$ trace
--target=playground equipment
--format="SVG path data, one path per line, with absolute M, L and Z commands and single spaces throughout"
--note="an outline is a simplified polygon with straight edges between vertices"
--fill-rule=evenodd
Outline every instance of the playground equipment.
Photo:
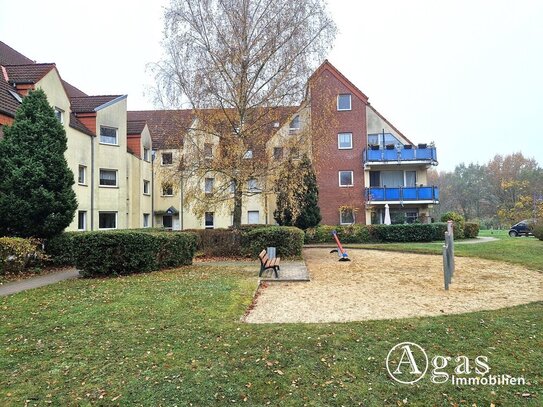
M 337 249 L 334 249 L 329 252 L 332 253 L 338 253 L 339 261 L 351 261 L 348 257 L 348 255 L 344 248 L 343 248 L 335 230 L 331 232 L 337 244 Z
M 445 290 L 449 290 L 449 286 L 452 282 L 452 278 L 455 270 L 454 251 L 454 241 L 453 222 L 448 220 L 447 226 L 447 230 L 445 233 L 445 243 L 443 246 L 443 258 L 444 280 Z

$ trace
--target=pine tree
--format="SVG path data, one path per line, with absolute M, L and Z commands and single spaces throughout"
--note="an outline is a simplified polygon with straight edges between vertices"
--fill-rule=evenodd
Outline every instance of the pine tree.
M 308 157 L 305 155 L 297 165 L 291 161 L 286 162 L 282 172 L 276 184 L 276 188 L 277 200 L 276 204 L 277 208 L 274 213 L 274 217 L 278 224 L 285 226 L 294 226 L 304 229 L 311 227 L 317 226 L 321 220 L 320 209 L 318 205 L 318 188 L 315 174 L 311 163 Z
M 16 113 L 13 125 L 4 128 L 4 139 L 0 140 L 0 235 L 8 235 L 26 237 L 50 237 L 63 231 L 72 221 L 78 204 L 73 190 L 74 176 L 67 164 L 64 154 L 67 148 L 67 140 L 64 128 L 55 116 L 54 110 L 48 103 L 45 93 L 41 90 L 31 91 L 24 99 Z

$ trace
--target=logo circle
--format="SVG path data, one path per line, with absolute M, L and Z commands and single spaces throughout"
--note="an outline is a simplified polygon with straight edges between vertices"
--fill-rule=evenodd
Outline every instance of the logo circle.
M 416 343 L 408 342 L 402 342 L 391 348 L 387 355 L 386 362 L 386 366 L 388 373 L 393 380 L 403 384 L 414 384 L 423 378 L 427 372 L 429 363 L 427 354 L 423 348 Z M 412 380 L 406 380 L 397 376 L 403 374 L 400 370 L 402 365 L 407 365 L 411 369 L 410 374 L 416 377 Z M 397 352 L 401 352 L 399 362 L 395 370 L 391 368 L 391 356 L 393 357 Z M 423 370 L 421 370 L 417 362 L 422 360 L 421 355 L 423 356 L 424 364 Z M 414 357 L 416 352 L 418 357 Z

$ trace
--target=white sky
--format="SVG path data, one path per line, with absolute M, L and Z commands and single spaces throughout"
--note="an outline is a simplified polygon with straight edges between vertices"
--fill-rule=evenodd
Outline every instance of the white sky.
M 497 153 L 506 154 L 518 151 L 543 163 L 543 0 L 450 0 L 446 1 L 424 0 L 329 0 L 329 6 L 340 32 L 328 59 L 369 97 L 370 103 L 415 143 L 435 141 L 441 170 L 452 170 L 459 162 L 486 162 Z M 153 103 L 145 94 L 153 81 L 145 71 L 147 63 L 157 61 L 161 56 L 162 8 L 168 0 L 139 1 L 119 0 L 96 0 L 89 2 L 62 0 L 37 0 L 15 1 L 3 0 L 0 10 L 0 40 L 38 62 L 55 62 L 63 78 L 90 94 L 128 94 L 129 109 L 153 109 Z

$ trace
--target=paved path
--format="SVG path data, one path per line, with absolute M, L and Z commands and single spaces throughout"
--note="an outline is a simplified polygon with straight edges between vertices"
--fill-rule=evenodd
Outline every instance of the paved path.
M 30 278 L 25 280 L 8 283 L 0 286 L 0 296 L 5 296 L 27 290 L 53 284 L 65 280 L 79 277 L 79 273 L 75 268 L 70 270 L 64 271 L 49 274 L 42 276 Z

